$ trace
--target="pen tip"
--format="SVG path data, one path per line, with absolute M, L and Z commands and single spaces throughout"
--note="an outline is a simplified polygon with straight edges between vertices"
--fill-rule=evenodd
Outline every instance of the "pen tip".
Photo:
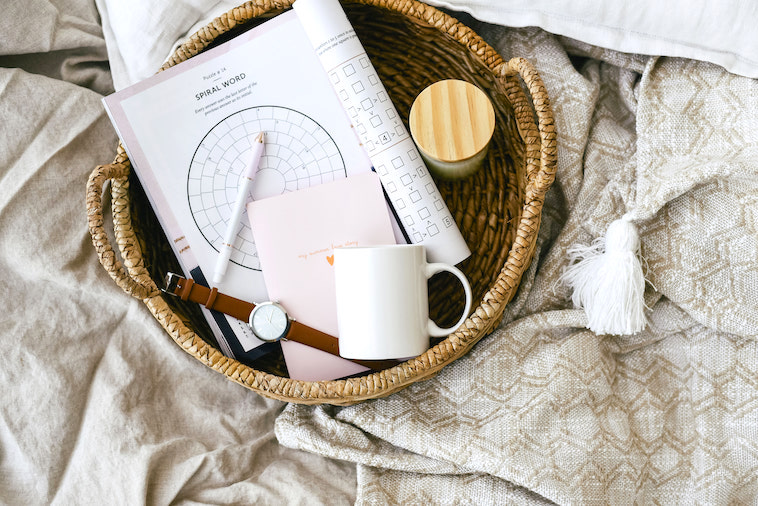
M 255 137 L 255 142 L 263 143 L 264 141 L 264 132 L 260 132 L 256 138 Z

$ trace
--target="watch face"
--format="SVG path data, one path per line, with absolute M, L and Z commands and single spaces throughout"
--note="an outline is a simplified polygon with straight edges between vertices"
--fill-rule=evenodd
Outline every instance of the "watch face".
M 270 302 L 257 305 L 251 314 L 249 323 L 253 331 L 258 338 L 264 341 L 276 341 L 286 336 L 290 326 L 290 322 L 286 312 L 279 304 Z

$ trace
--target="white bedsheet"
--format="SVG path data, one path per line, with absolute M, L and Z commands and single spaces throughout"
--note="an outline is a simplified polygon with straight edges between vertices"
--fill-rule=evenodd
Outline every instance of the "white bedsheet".
M 279 445 L 274 435 L 274 420 L 285 405 L 258 396 L 225 380 L 182 352 L 138 301 L 121 292 L 99 265 L 87 229 L 84 191 L 88 175 L 96 165 L 113 160 L 117 138 L 99 100 L 112 90 L 106 49 L 94 3 L 72 1 L 48 2 L 39 0 L 10 4 L 4 9 L 0 65 L 0 86 L 0 282 L 0 296 L 6 303 L 0 317 L 0 339 L 4 359 L 0 369 L 0 500 L 4 504 L 295 504 L 299 503 L 350 504 L 355 499 L 356 466 Z
M 464 502 L 473 504 L 620 503 L 754 503 L 757 497 L 758 436 L 758 278 L 757 217 L 758 87 L 754 77 L 755 13 L 747 3 L 734 4 L 738 18 L 709 14 L 709 23 L 723 35 L 731 18 L 740 49 L 734 62 L 716 59 L 728 41 L 703 38 L 703 31 L 684 30 L 688 16 L 677 17 L 683 36 L 664 40 L 706 52 L 676 53 L 672 45 L 622 45 L 656 38 L 638 29 L 645 16 L 617 19 L 624 37 L 585 40 L 618 50 L 709 59 L 732 70 L 697 61 L 627 55 L 556 36 L 538 28 L 511 29 L 477 23 L 476 28 L 505 56 L 527 56 L 543 75 L 554 104 L 559 135 L 558 179 L 547 204 L 537 259 L 499 330 L 439 376 L 386 399 L 347 408 L 289 406 L 263 398 L 224 379 L 178 349 L 141 303 L 122 293 L 99 265 L 87 230 L 83 191 L 91 169 L 113 159 L 117 138 L 99 102 L 102 96 L 154 73 L 179 39 L 234 5 L 228 2 L 178 1 L 34 0 L 6 4 L 0 24 L 0 292 L 6 308 L 0 315 L 0 388 L 0 502 L 11 504 L 347 504 Z M 581 329 L 583 313 L 572 309 L 565 290 L 552 293 L 554 276 L 565 261 L 563 251 L 572 241 L 597 238 L 609 220 L 632 208 L 640 224 L 655 290 L 648 288 L 648 303 L 654 308 L 651 329 L 632 339 L 608 339 Z M 606 6 L 587 18 L 590 3 L 478 2 L 467 0 L 448 3 L 486 20 L 517 26 L 534 24 L 574 39 L 591 38 L 586 23 L 602 25 L 619 13 Z M 654 32 L 668 27 L 644 24 Z
M 552 33 L 565 36 L 601 47 L 628 53 L 682 57 L 714 63 L 733 73 L 754 78 L 758 77 L 758 33 L 755 29 L 755 22 L 758 17 L 758 4 L 739 0 L 697 1 L 678 0 L 672 1 L 642 0 L 627 2 L 580 0 L 432 0 L 431 4 L 464 11 L 483 21 L 514 27 L 536 26 Z

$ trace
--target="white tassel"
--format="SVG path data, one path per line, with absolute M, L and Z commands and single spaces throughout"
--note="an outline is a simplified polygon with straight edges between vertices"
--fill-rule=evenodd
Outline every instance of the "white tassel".
M 572 300 L 577 307 L 583 307 L 588 318 L 588 328 L 598 334 L 626 335 L 635 334 L 643 330 L 647 323 L 644 300 L 645 280 L 639 256 L 640 252 L 640 240 L 636 227 L 626 216 L 611 223 L 604 238 L 598 238 L 589 246 L 575 246 L 567 250 L 572 263 L 564 272 L 561 279 L 573 289 Z

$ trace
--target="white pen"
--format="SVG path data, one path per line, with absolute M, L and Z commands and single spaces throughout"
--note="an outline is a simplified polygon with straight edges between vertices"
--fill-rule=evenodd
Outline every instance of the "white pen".
M 213 284 L 220 284 L 225 275 L 235 240 L 247 199 L 248 194 L 252 183 L 259 168 L 260 160 L 264 150 L 264 133 L 260 132 L 254 139 L 251 157 L 245 170 L 241 178 L 233 211 L 227 225 L 225 237 L 221 246 L 215 267 L 213 278 Z

